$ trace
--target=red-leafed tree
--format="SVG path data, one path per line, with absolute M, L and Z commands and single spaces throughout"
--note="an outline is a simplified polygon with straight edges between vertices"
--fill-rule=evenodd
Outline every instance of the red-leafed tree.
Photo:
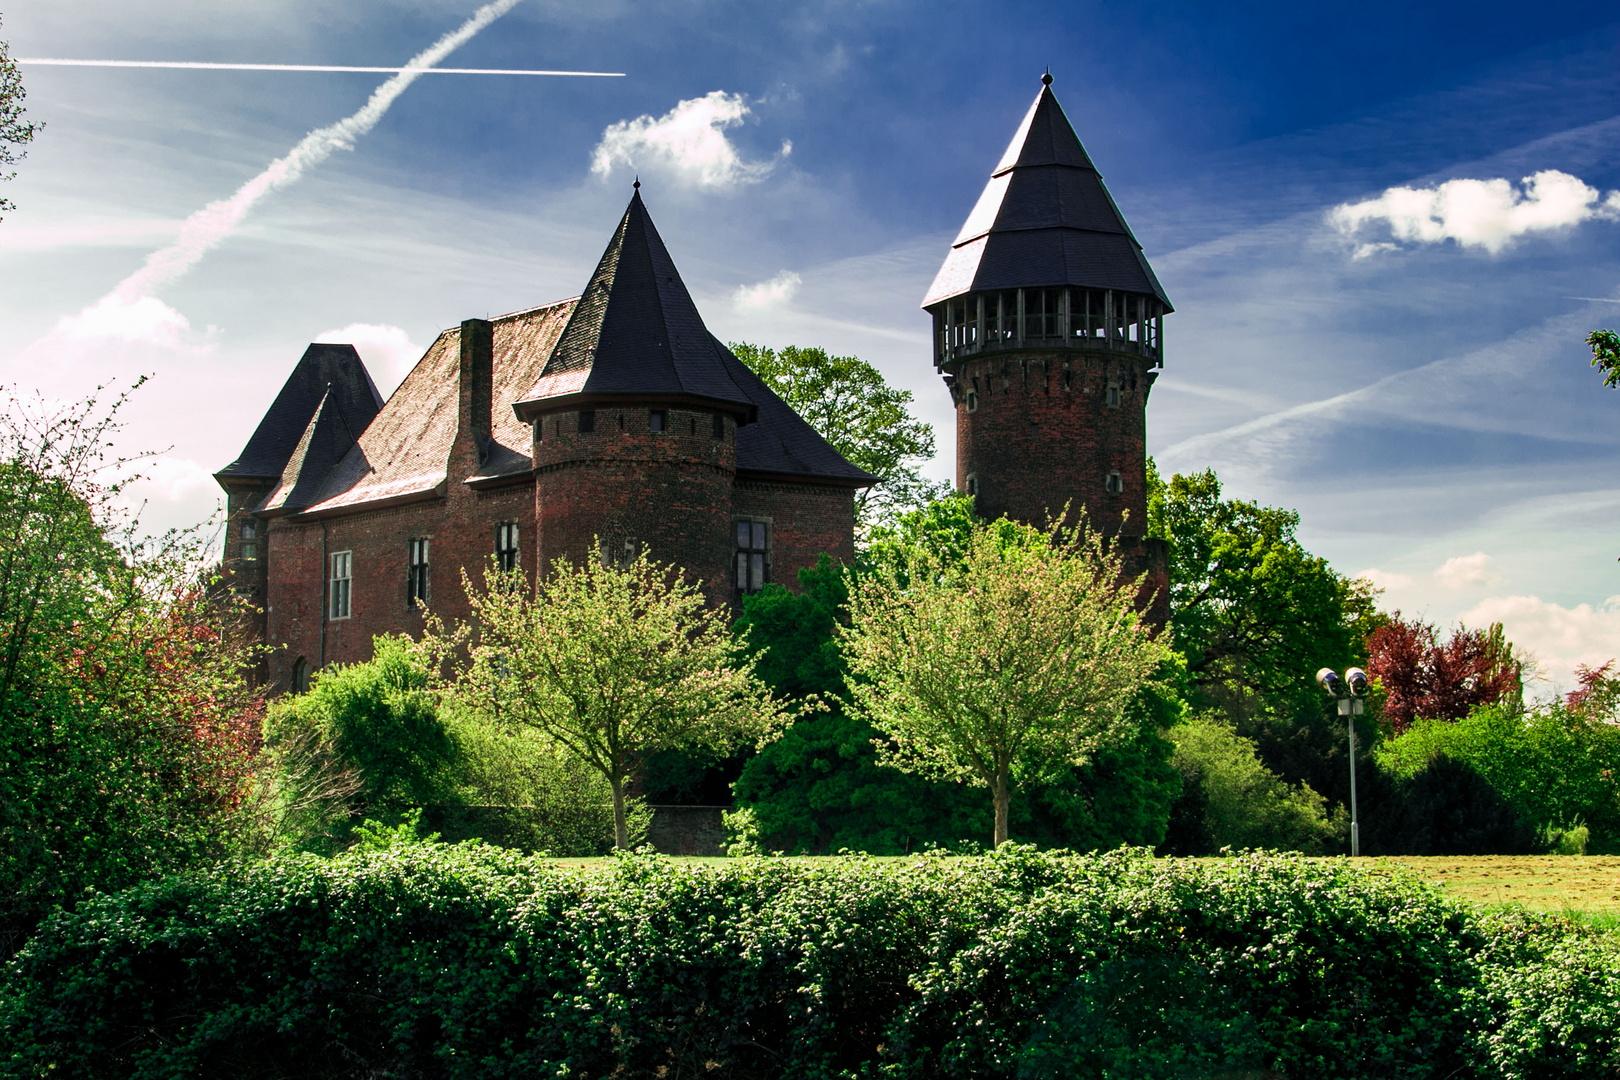
M 1368 637 L 1368 672 L 1381 683 L 1385 695 L 1384 720 L 1398 735 L 1416 718 L 1454 720 L 1468 715 L 1475 707 L 1515 697 L 1523 693 L 1520 667 L 1499 623 L 1485 630 L 1472 630 L 1458 625 L 1444 641 L 1435 625 L 1416 619 L 1404 619 L 1399 610 Z

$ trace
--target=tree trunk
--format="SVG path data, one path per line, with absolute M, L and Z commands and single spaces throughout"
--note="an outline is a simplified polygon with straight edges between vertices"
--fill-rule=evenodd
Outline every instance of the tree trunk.
M 619 850 L 628 850 L 629 846 L 624 797 L 623 778 L 616 774 L 610 777 L 614 822 L 615 848 Z
M 1005 766 L 998 770 L 993 787 L 994 815 L 994 836 L 993 847 L 998 847 L 1008 839 L 1008 815 L 1010 802 L 1009 771 Z

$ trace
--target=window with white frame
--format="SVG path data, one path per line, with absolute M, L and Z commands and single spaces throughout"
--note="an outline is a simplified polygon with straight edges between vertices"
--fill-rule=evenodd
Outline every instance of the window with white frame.
M 345 619 L 351 616 L 352 551 L 331 552 L 329 562 L 330 566 L 328 588 L 328 615 L 330 619 Z
M 415 538 L 408 541 L 408 600 L 413 606 L 418 602 L 426 605 L 429 600 L 429 546 L 430 542 L 428 538 Z
M 517 568 L 519 561 L 519 527 L 517 522 L 507 522 L 496 525 L 495 542 L 495 553 L 499 568 L 503 571 L 511 571 Z
M 763 588 L 769 578 L 769 524 L 763 521 L 740 520 L 736 522 L 735 584 L 740 593 L 756 592 Z

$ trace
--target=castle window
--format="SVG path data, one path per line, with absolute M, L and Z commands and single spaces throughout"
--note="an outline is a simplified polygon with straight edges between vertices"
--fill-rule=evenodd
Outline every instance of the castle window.
M 689 434 L 695 437 L 696 429 L 696 422 L 694 417 L 689 420 Z
M 1106 389 L 1106 405 L 1111 408 L 1116 408 L 1120 407 L 1121 401 L 1121 390 L 1119 385 L 1114 383 L 1109 383 Z
M 970 413 L 976 412 L 978 408 L 978 393 L 974 390 L 967 390 L 965 397 L 966 411 Z
M 515 522 L 507 522 L 496 525 L 495 544 L 495 553 L 499 570 L 510 572 L 518 567 L 519 560 L 519 525 Z
M 649 410 L 649 430 L 656 433 L 665 432 L 668 427 L 668 415 L 667 410 Z
M 1056 338 L 1061 336 L 1060 325 L 1059 298 L 1061 289 L 1027 289 L 1024 296 L 1026 329 L 1025 338 Z
M 725 435 L 724 418 L 722 414 L 717 413 L 713 415 L 713 421 L 712 438 L 719 440 L 723 440 Z
M 970 473 L 966 476 L 965 483 L 965 492 L 970 496 L 975 496 L 978 494 L 977 479 L 975 473 Z
M 1116 471 L 1112 471 L 1107 474 L 1105 481 L 1105 491 L 1110 494 L 1121 494 L 1123 491 L 1123 483 L 1120 473 Z
M 245 560 L 257 560 L 257 521 L 253 519 L 247 519 L 242 522 L 240 533 L 241 539 L 241 558 Z
M 736 534 L 735 581 L 739 593 L 756 592 L 763 588 L 769 577 L 768 546 L 768 523 L 760 521 L 737 521 Z
M 330 564 L 328 596 L 328 619 L 345 619 L 351 616 L 352 551 L 341 551 L 330 554 Z
M 408 541 L 408 600 L 413 606 L 418 602 L 425 605 L 429 599 L 429 538 L 416 538 Z
M 291 685 L 292 693 L 303 693 L 308 691 L 310 683 L 310 671 L 308 661 L 301 655 L 294 663 L 292 672 Z
M 582 410 L 578 416 L 578 432 L 582 434 L 587 433 L 593 433 L 595 429 L 596 414 L 594 410 Z

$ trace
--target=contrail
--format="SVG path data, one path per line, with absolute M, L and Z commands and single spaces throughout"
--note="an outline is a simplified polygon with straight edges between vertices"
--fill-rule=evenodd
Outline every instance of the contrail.
M 16 58 L 12 62 L 25 65 L 125 68 L 341 73 L 403 73 L 414 70 L 412 66 L 400 67 L 271 64 L 163 61 L 136 61 L 46 58 Z M 418 70 L 420 74 L 537 76 L 622 77 L 625 73 L 586 71 L 520 69 L 484 69 L 431 67 Z
M 339 122 L 310 132 L 289 152 L 239 188 L 231 197 L 208 204 L 183 222 L 177 242 L 150 255 L 142 267 L 122 282 L 92 308 L 110 304 L 131 304 L 179 278 L 233 232 L 248 210 L 268 192 L 296 181 L 307 169 L 323 161 L 338 149 L 351 149 L 356 139 L 373 129 L 397 97 L 419 76 L 517 4 L 520 0 L 495 0 L 478 9 L 466 23 L 411 59 L 403 69 L 379 86 L 361 109 Z

